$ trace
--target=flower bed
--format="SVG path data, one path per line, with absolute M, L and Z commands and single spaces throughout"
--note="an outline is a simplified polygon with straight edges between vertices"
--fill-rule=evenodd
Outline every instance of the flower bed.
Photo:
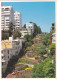
M 26 67 L 27 69 L 28 65 L 21 64 L 17 64 L 16 67 L 16 68 L 18 71 L 23 70 L 25 70 Z
M 20 63 L 24 63 L 31 64 L 36 64 L 36 62 L 32 60 L 25 58 L 21 58 L 17 61 Z
M 37 54 L 35 53 L 28 53 L 27 56 L 29 57 L 33 57 Z

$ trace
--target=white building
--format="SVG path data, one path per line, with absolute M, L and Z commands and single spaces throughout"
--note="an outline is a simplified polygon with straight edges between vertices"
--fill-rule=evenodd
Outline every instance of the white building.
M 8 30 L 9 28 L 8 29 L 9 25 L 9 24 L 11 21 L 14 25 L 14 14 L 13 7 L 11 6 L 1 6 L 1 29 L 4 30 Z
M 14 17 L 15 25 L 15 29 L 21 29 L 22 27 L 22 20 L 21 13 L 16 11 L 15 13 L 14 11 Z
M 29 36 L 30 35 L 34 33 L 34 24 L 32 23 L 26 23 L 26 28 L 28 31 Z
M 20 28 L 21 38 L 25 38 L 23 37 L 28 34 L 28 30 L 26 28 L 22 28 L 21 30 Z
M 17 40 L 13 40 L 10 36 L 9 40 L 2 40 L 2 46 L 1 44 L 2 50 L 1 51 L 2 61 L 1 59 L 2 65 L 2 71 L 4 74 L 7 67 L 8 63 L 8 61 L 12 58 L 13 54 L 14 56 L 18 55 L 20 51 L 22 48 L 22 40 L 16 39 Z
M 34 24 L 32 23 L 26 23 L 26 28 L 22 28 L 20 29 L 21 37 L 21 38 L 25 38 L 23 37 L 28 34 L 30 35 L 33 35 L 34 31 Z

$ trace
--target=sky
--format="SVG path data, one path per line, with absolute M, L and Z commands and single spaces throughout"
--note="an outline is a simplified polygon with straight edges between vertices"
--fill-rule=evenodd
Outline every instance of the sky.
M 44 32 L 50 32 L 50 30 L 53 22 L 54 24 L 55 22 L 55 2 L 3 2 L 3 6 L 13 6 L 14 11 L 18 11 L 21 12 L 22 16 L 22 26 L 27 23 L 29 22 L 33 22 L 37 24 L 38 27 L 39 25 L 43 33 Z

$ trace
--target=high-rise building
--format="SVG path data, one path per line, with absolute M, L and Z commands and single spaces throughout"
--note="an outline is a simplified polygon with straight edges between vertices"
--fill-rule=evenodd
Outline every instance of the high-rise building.
M 15 25 L 15 29 L 21 29 L 22 28 L 22 24 L 21 13 L 16 11 L 15 13 L 14 11 L 14 19 Z
M 4 30 L 9 30 L 9 29 L 8 26 L 9 28 L 9 24 L 11 21 L 14 25 L 14 11 L 12 6 L 1 6 L 1 29 Z M 14 26 L 13 25 L 13 27 L 14 27 Z

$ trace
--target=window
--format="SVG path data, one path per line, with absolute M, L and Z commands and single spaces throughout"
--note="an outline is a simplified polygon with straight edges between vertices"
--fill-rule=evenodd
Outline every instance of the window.
M 16 42 L 16 45 L 18 45 L 18 42 Z
M 13 44 L 14 45 L 15 45 L 14 41 Z
M 9 59 L 9 56 L 8 57 Z
M 29 26 L 29 28 L 30 28 L 30 27 Z
M 3 61 L 2 64 L 3 66 Z
M 9 19 L 5 20 L 8 21 L 9 21 Z
M 2 45 L 4 45 L 4 42 L 2 42 Z
M 5 20 L 0 20 L 3 21 Z
M 7 41 L 5 44 L 8 45 Z
M 6 63 L 7 62 L 2 62 L 2 65 L 5 65 Z
M 3 51 L 6 52 L 6 50 Z
M 17 47 L 16 48 L 17 50 Z
M 3 51 L 0 52 L 3 53 Z
M 2 55 L 2 60 L 4 58 Z
M 10 8 L 5 8 L 5 11 L 8 11 L 9 9 Z
M 9 45 L 11 45 L 11 42 L 9 42 Z
M 9 51 L 8 49 L 8 53 L 9 55 Z

